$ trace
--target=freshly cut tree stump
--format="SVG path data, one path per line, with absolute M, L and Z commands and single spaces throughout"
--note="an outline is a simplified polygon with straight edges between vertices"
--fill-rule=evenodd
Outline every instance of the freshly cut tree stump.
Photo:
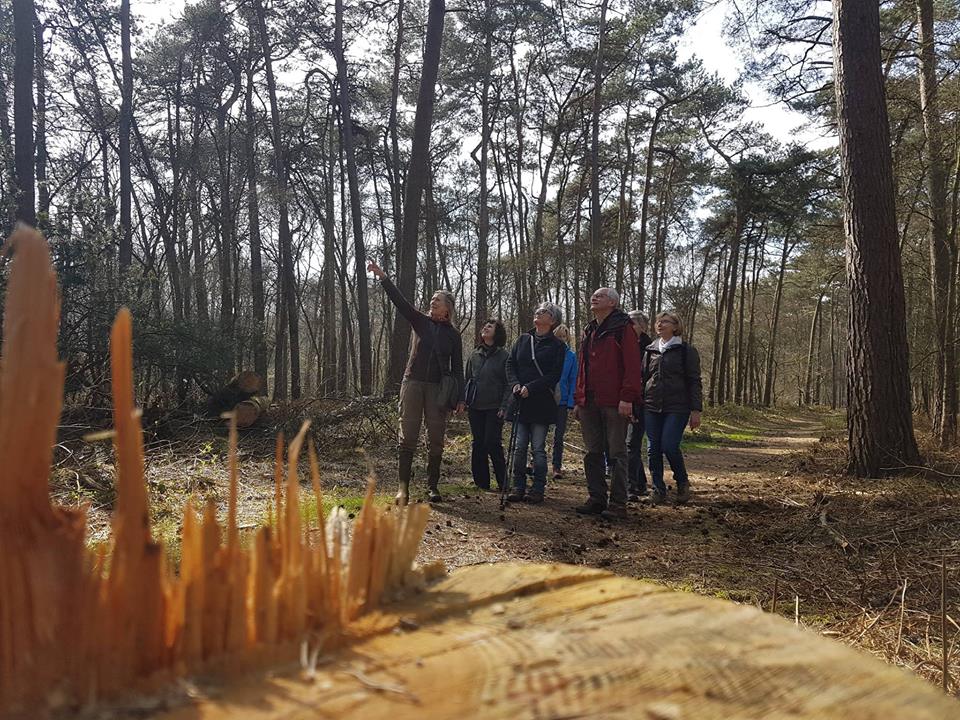
M 360 619 L 351 629 L 358 642 L 322 661 L 311 680 L 299 668 L 268 678 L 246 678 L 216 689 L 215 697 L 161 714 L 162 720 L 301 720 L 327 718 L 399 719 L 406 718 L 644 718 L 659 720 L 755 718 L 916 720 L 960 718 L 960 704 L 911 674 L 753 608 L 573 566 L 514 563 L 463 567 L 421 595 Z

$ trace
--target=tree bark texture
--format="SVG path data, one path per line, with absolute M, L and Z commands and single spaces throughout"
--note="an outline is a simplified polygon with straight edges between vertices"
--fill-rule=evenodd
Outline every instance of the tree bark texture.
M 846 263 L 849 304 L 847 341 L 849 361 L 847 369 L 849 471 L 857 476 L 872 477 L 906 464 L 915 464 L 919 456 L 913 430 L 910 395 L 908 345 L 905 339 L 905 299 L 895 213 L 889 126 L 881 65 L 878 3 L 867 0 L 833 0 L 833 34 L 835 86 L 840 147 L 846 240 Z
M 121 42 L 121 103 L 119 119 L 119 135 L 118 154 L 120 174 L 120 237 L 118 261 L 121 274 L 127 270 L 132 262 L 132 198 L 131 157 L 130 141 L 132 122 L 132 98 L 133 78 L 131 48 L 130 0 L 121 0 L 120 7 Z

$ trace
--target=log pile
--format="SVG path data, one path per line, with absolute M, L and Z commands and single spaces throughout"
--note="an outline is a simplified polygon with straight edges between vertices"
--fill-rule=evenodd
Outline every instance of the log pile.
M 423 572 L 413 565 L 429 512 L 427 506 L 383 509 L 372 503 L 373 483 L 348 543 L 343 532 L 326 537 L 316 454 L 308 448 L 319 525 L 307 528 L 302 521 L 297 466 L 307 431 L 306 423 L 290 444 L 284 468 L 284 441 L 278 437 L 275 470 L 275 526 L 259 528 L 250 546 L 241 545 L 237 523 L 237 439 L 235 422 L 230 433 L 230 493 L 226 526 L 220 527 L 212 501 L 200 517 L 193 501 L 184 510 L 181 570 L 175 575 L 163 547 L 151 537 L 139 410 L 134 406 L 131 314 L 121 310 L 110 334 L 118 494 L 113 525 L 114 547 L 91 552 L 85 545 L 85 509 L 52 507 L 46 487 L 62 400 L 64 365 L 57 360 L 58 298 L 46 242 L 33 230 L 18 229 L 10 241 L 15 250 L 6 304 L 0 383 L 0 716 L 43 717 L 53 704 L 62 708 L 134 691 L 150 691 L 156 684 L 215 665 L 226 673 L 265 659 L 292 659 L 305 636 L 323 637 L 327 646 L 337 646 L 356 619 L 402 588 L 423 584 Z
M 209 413 L 214 416 L 229 412 L 235 412 L 237 427 L 244 428 L 252 426 L 266 413 L 270 405 L 269 399 L 263 395 L 264 387 L 264 380 L 253 371 L 241 371 L 223 387 L 211 396 L 208 405 Z

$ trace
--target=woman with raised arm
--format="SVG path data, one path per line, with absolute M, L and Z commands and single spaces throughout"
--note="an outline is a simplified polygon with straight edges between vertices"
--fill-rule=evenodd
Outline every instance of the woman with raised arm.
M 425 421 L 427 429 L 428 449 L 427 479 L 429 500 L 436 503 L 442 500 L 439 490 L 440 471 L 446 426 L 451 408 L 440 395 L 443 376 L 449 375 L 454 378 L 458 388 L 462 386 L 463 364 L 461 336 L 452 323 L 455 306 L 454 295 L 446 290 L 437 290 L 431 297 L 428 314 L 420 312 L 405 298 L 376 263 L 370 262 L 366 269 L 379 279 L 387 295 L 403 317 L 410 323 L 415 334 L 400 390 L 400 424 L 398 458 L 399 487 L 396 498 L 398 504 L 406 504 L 409 497 L 409 487 L 413 472 L 413 458 L 418 445 L 421 428 Z

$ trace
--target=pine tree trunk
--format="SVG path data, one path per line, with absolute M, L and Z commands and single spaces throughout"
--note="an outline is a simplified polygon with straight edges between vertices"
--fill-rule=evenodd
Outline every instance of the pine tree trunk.
M 599 135 L 602 93 L 606 26 L 606 17 L 608 6 L 608 0 L 601 0 L 601 4 L 597 46 L 594 69 L 593 102 L 591 120 L 590 169 L 591 191 L 590 258 L 588 284 L 592 290 L 600 286 L 604 279 L 604 261 L 602 243 L 602 217 L 600 203 L 599 181 L 600 167 L 599 148 L 600 144 Z
M 35 12 L 33 0 L 13 0 L 13 22 L 15 53 L 14 66 L 14 98 L 15 170 L 17 193 L 15 218 L 32 226 L 36 225 L 35 198 L 34 132 L 33 124 L 34 104 L 34 34 Z
M 904 464 L 916 464 L 919 455 L 913 432 L 910 395 L 909 350 L 903 338 L 905 327 L 905 298 L 895 213 L 889 128 L 881 64 L 879 20 L 879 5 L 865 0 L 834 0 L 833 48 L 846 236 L 847 278 L 849 297 L 847 366 L 849 471 L 859 476 L 871 477 Z
M 492 40 L 493 28 L 489 27 L 492 11 L 492 0 L 486 0 L 485 7 L 484 67 L 480 102 L 481 106 L 481 132 L 479 165 L 478 220 L 478 237 L 476 283 L 474 298 L 474 341 L 479 345 L 482 326 L 488 315 L 488 284 L 489 228 L 489 186 L 487 180 L 489 164 L 489 149 L 492 121 L 490 103 L 490 97 L 492 66 Z
M 36 123 L 35 128 L 36 160 L 36 168 L 38 203 L 37 221 L 39 229 L 43 232 L 49 220 L 50 199 L 47 176 L 47 158 L 48 160 L 46 133 L 46 60 L 44 40 L 45 25 L 37 21 L 34 26 L 35 38 Z
M 132 199 L 131 157 L 130 140 L 132 124 L 132 94 L 133 82 L 131 49 L 130 0 L 120 0 L 121 49 L 121 103 L 119 119 L 119 139 L 118 154 L 120 177 L 120 241 L 118 258 L 119 268 L 121 275 L 129 268 L 132 262 L 133 243 L 132 238 L 132 215 L 131 211 Z
M 259 169 L 256 154 L 256 129 L 257 123 L 253 105 L 254 83 L 254 67 L 252 61 L 247 71 L 247 85 L 245 95 L 245 158 L 248 183 L 247 212 L 250 253 L 253 322 L 252 335 L 254 363 L 254 370 L 264 383 L 260 391 L 266 394 L 267 358 L 265 307 L 258 185 Z M 250 29 L 250 44 L 251 58 L 255 57 L 254 28 Z
M 406 298 L 415 297 L 416 283 L 416 267 L 421 201 L 423 193 L 429 178 L 429 149 L 435 98 L 435 88 L 439 67 L 442 43 L 445 7 L 445 0 L 430 0 L 424 50 L 424 57 L 415 118 L 411 156 L 404 191 L 402 236 L 398 266 L 397 287 Z M 390 361 L 385 392 L 393 394 L 398 392 L 407 358 L 411 328 L 405 320 L 397 315 L 390 344 Z
M 339 90 L 339 101 L 342 123 L 342 133 L 349 187 L 351 216 L 354 244 L 355 281 L 357 298 L 359 350 L 359 391 L 364 396 L 371 394 L 372 378 L 372 358 L 368 290 L 366 274 L 366 252 L 363 236 L 363 224 L 351 110 L 351 101 L 348 82 L 348 74 L 343 42 L 343 0 L 335 0 L 334 54 L 336 59 Z
M 271 48 L 266 26 L 266 16 L 262 0 L 255 0 L 254 5 L 256 13 L 267 82 L 272 128 L 275 168 L 278 187 L 277 200 L 279 215 L 278 241 L 280 253 L 280 264 L 281 290 L 288 327 L 289 345 L 290 395 L 292 399 L 299 399 L 301 390 L 300 384 L 299 314 L 297 304 L 291 229 L 289 219 L 287 150 L 283 138 L 276 84 L 271 54 Z
M 956 249 L 951 246 L 948 227 L 946 173 L 938 98 L 937 63 L 934 32 L 934 12 L 932 0 L 917 0 L 919 28 L 920 96 L 926 142 L 924 149 L 927 168 L 927 193 L 929 200 L 929 240 L 932 313 L 935 329 L 934 337 L 937 354 L 935 378 L 934 431 L 942 448 L 956 443 L 957 427 L 957 386 L 953 324 L 955 308 L 955 280 L 953 271 Z
M 770 334 L 764 367 L 764 382 L 761 402 L 764 407 L 770 407 L 772 403 L 772 396 L 775 353 L 778 335 L 780 312 L 787 262 L 793 246 L 790 241 L 790 233 L 793 227 L 788 227 L 785 233 L 777 278 L 771 322 Z

